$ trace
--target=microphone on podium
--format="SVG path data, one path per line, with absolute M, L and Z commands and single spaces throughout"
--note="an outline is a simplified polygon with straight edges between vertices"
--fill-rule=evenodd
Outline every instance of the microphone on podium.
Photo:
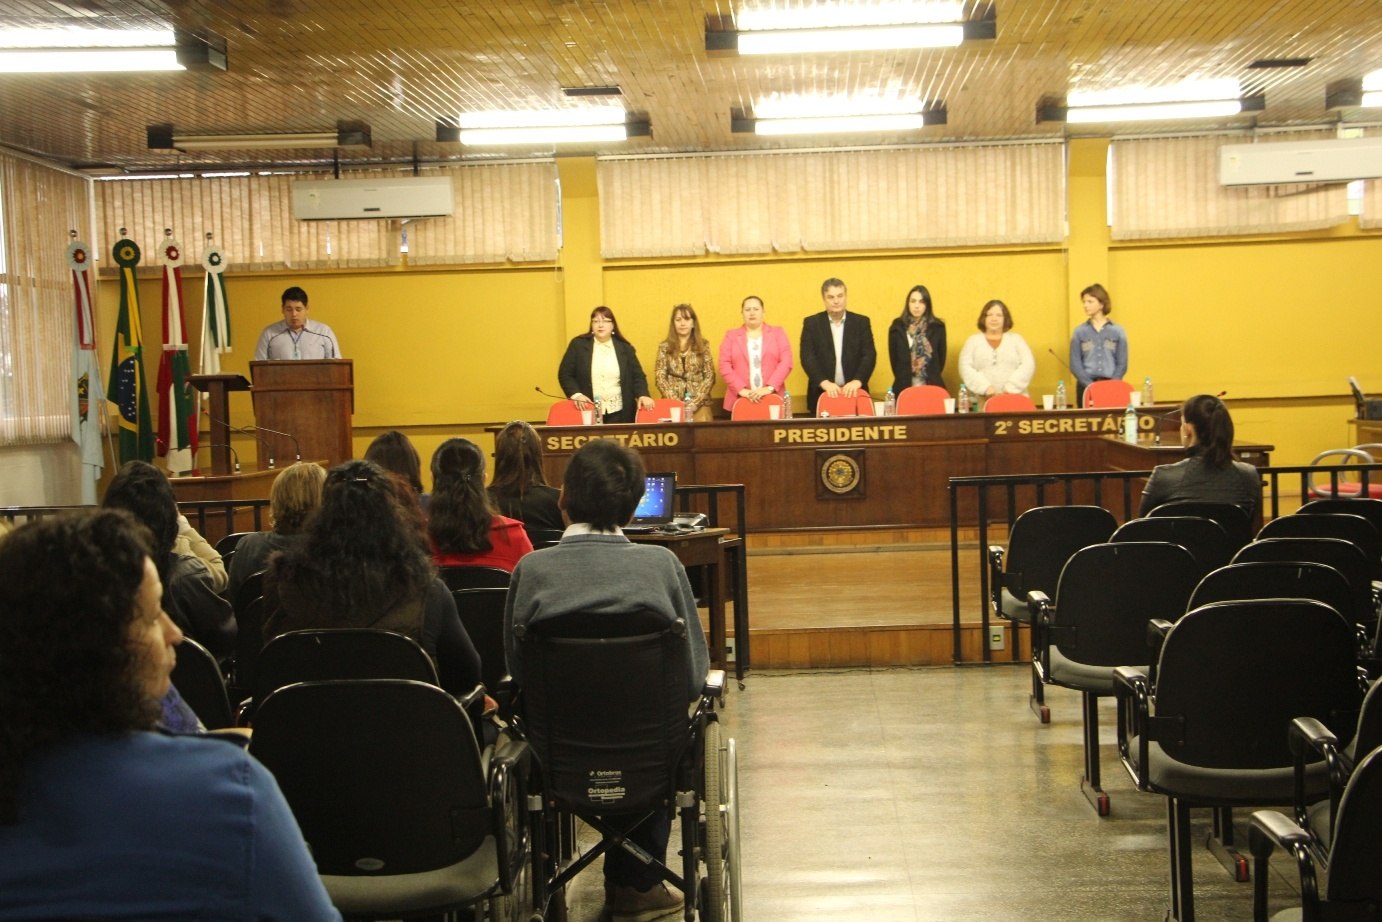
M 570 401 L 580 409 L 585 409 L 589 407 L 588 403 L 584 405 L 572 398 L 561 395 L 557 395 L 546 392 L 539 386 L 535 386 L 534 390 L 541 395 L 557 401 Z
M 1073 371 L 1067 363 L 1056 353 L 1052 349 L 1048 348 L 1048 353 L 1057 360 L 1057 361 L 1065 371 L 1073 375 Z
M 291 440 L 294 445 L 295 461 L 301 461 L 300 444 L 295 436 L 289 433 L 270 429 L 266 427 L 256 426 L 255 429 L 260 432 L 264 432 Z M 274 461 L 271 451 L 269 461 L 269 468 L 274 467 Z
M 199 447 L 204 447 L 210 449 L 225 448 L 232 454 L 234 463 L 233 466 L 233 472 L 237 474 L 241 472 L 241 465 L 238 456 L 238 452 L 228 443 L 224 444 L 209 444 Z

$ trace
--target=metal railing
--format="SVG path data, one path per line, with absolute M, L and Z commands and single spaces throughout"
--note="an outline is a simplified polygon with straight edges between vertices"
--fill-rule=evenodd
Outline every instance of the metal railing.
M 1149 477 L 1151 470 L 1018 475 L 949 477 L 953 662 L 963 665 L 960 557 L 960 508 L 971 493 L 977 510 L 977 530 L 982 663 L 993 663 L 988 640 L 992 610 L 990 578 L 987 554 L 990 528 L 997 525 L 989 511 L 1001 509 L 1001 518 L 1009 531 L 1021 511 L 1043 505 L 1069 505 L 1077 502 L 1103 506 L 1121 522 L 1135 517 L 1141 494 L 1134 495 L 1134 482 Z M 1298 495 L 1301 502 L 1331 494 L 1338 495 L 1341 482 L 1349 477 L 1346 487 L 1367 496 L 1370 474 L 1382 481 L 1382 463 L 1368 464 L 1277 466 L 1257 469 L 1266 482 L 1262 511 L 1267 518 L 1279 517 L 1283 492 Z M 1015 624 L 1011 640 L 1015 649 L 1019 641 Z

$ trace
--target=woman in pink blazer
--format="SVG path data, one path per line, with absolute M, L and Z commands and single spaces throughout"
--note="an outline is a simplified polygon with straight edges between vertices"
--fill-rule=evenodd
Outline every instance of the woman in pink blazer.
M 742 327 L 728 331 L 719 349 L 720 374 L 726 384 L 724 407 L 728 412 L 741 396 L 756 403 L 769 393 L 784 394 L 784 383 L 793 366 L 790 343 L 783 328 L 766 324 L 764 320 L 764 306 L 761 298 L 752 295 L 744 299 L 741 308 L 744 320 Z

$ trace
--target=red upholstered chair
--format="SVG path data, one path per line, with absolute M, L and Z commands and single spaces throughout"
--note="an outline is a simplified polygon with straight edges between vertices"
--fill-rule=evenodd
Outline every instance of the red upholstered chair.
M 566 399 L 554 403 L 548 411 L 546 426 L 572 426 L 585 424 L 582 413 L 572 400 Z
M 915 385 L 905 388 L 897 397 L 897 406 L 896 411 L 898 415 L 924 415 L 943 414 L 945 410 L 945 400 L 949 398 L 949 393 L 942 387 L 934 385 Z
M 780 395 L 773 393 L 765 396 L 755 403 L 745 398 L 738 398 L 732 407 L 731 420 L 764 420 L 773 418 L 770 407 L 775 406 L 779 408 L 779 417 L 783 401 Z
M 875 415 L 872 398 L 866 393 L 862 392 L 852 398 L 841 395 L 833 398 L 824 394 L 820 396 L 817 406 L 817 417 L 840 417 L 871 416 Z
M 1345 498 L 1365 498 L 1382 499 L 1382 472 L 1374 471 L 1368 473 L 1368 482 L 1365 490 L 1362 481 L 1362 471 L 1357 474 L 1342 471 L 1337 474 L 1337 493 L 1331 481 L 1331 472 L 1312 472 L 1308 475 L 1309 485 L 1309 498 L 1314 499 Z M 1382 460 L 1382 450 L 1373 444 L 1351 448 L 1332 449 L 1320 453 L 1310 462 L 1311 466 L 1322 465 L 1374 464 Z
M 1030 397 L 1024 394 L 995 394 L 987 399 L 983 407 L 983 412 L 994 413 L 1035 411 L 1036 407 Z
M 1121 380 L 1100 380 L 1092 383 L 1086 388 L 1083 394 L 1083 408 L 1125 408 L 1130 402 L 1133 389 L 1129 383 Z
M 681 400 L 669 398 L 655 399 L 653 408 L 637 410 L 635 422 L 643 424 L 666 422 L 680 422 L 684 406 Z M 672 413 L 675 408 L 676 414 Z

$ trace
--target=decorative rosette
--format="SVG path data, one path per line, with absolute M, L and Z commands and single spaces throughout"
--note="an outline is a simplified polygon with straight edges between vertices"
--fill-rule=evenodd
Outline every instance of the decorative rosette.
M 181 267 L 184 263 L 181 247 L 180 243 L 174 238 L 165 238 L 163 245 L 163 256 L 166 265 L 173 267 Z
M 122 238 L 115 243 L 112 251 L 116 264 L 123 268 L 135 268 L 141 260 L 141 252 L 139 246 L 133 241 L 127 238 Z
M 91 257 L 88 245 L 84 241 L 75 240 L 66 248 L 66 255 L 70 269 L 77 272 L 86 271 L 89 267 Z
M 220 274 L 224 272 L 226 267 L 226 262 L 222 253 L 219 248 L 213 246 L 208 248 L 203 254 L 201 261 L 203 266 L 208 273 Z

